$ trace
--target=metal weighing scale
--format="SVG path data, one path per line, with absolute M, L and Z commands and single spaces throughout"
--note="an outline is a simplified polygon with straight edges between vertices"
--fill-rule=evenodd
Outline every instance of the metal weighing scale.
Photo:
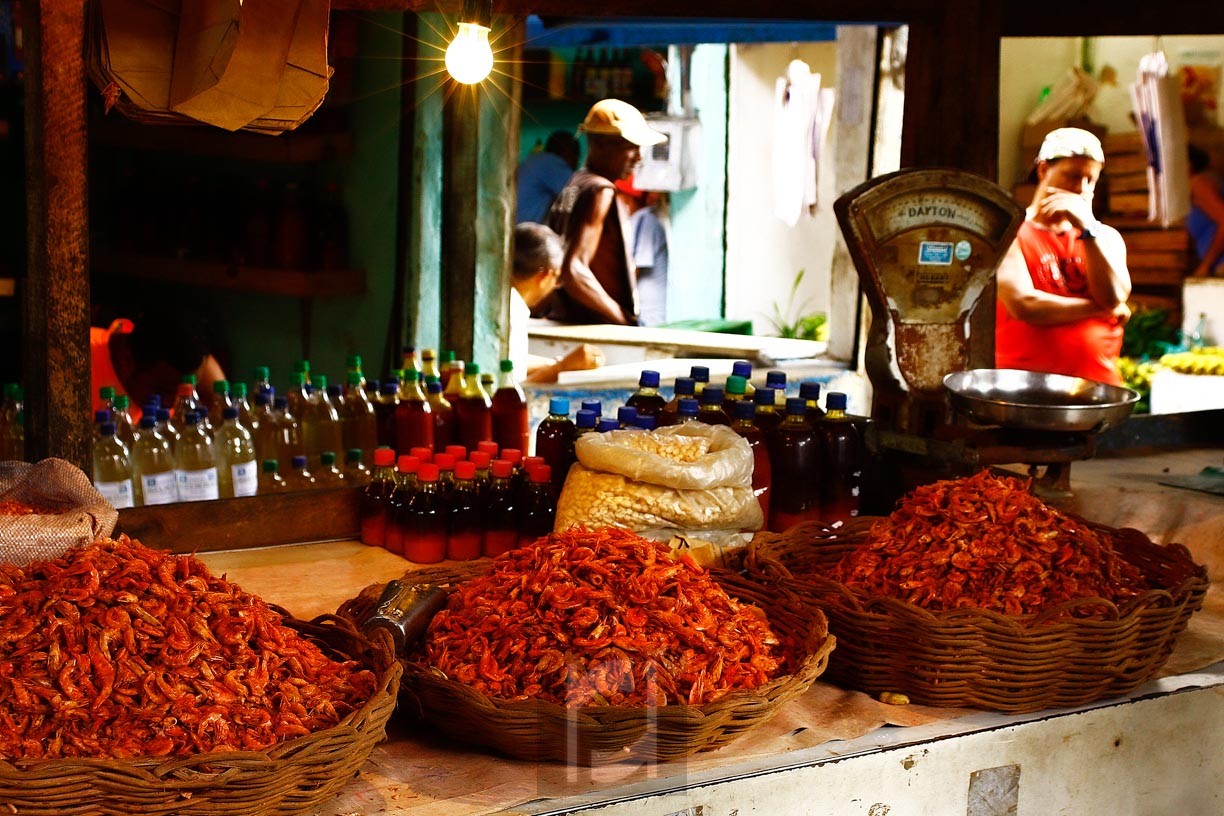
M 872 312 L 865 353 L 865 368 L 873 389 L 872 420 L 867 442 L 892 485 L 872 485 L 894 498 L 919 483 L 963 475 L 992 464 L 1025 463 L 1034 475 L 1039 464 L 1047 470 L 1034 484 L 1046 494 L 1069 494 L 1069 462 L 1095 455 L 1095 435 L 1105 423 L 1094 423 L 1087 429 L 1033 418 L 1023 407 L 984 424 L 981 415 L 964 409 L 963 399 L 954 404 L 944 378 L 953 372 L 991 370 L 994 365 L 994 301 L 980 298 L 992 288 L 995 272 L 1024 218 L 1024 211 L 1003 188 L 981 177 L 954 169 L 907 169 L 873 179 L 842 195 L 833 205 Z M 987 310 L 980 321 L 990 327 L 975 338 L 970 328 L 975 308 Z M 1058 403 L 1064 395 L 1046 393 L 1041 401 Z M 1075 403 L 1078 398 L 1068 393 L 1064 402 Z

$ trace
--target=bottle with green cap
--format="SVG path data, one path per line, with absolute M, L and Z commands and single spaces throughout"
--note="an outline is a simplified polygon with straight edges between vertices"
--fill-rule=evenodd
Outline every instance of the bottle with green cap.
M 208 409 L 210 421 L 214 428 L 219 428 L 223 421 L 223 412 L 226 407 L 234 407 L 230 394 L 230 388 L 227 380 L 215 380 L 212 385 L 213 392 Z
M 501 448 L 524 450 L 528 449 L 530 440 L 529 429 L 528 404 L 525 393 L 515 378 L 513 360 L 506 359 L 499 362 L 500 380 L 492 398 L 491 405 L 493 432 L 493 441 Z
M 238 422 L 253 434 L 256 428 L 256 420 L 248 394 L 248 385 L 244 382 L 234 382 L 230 384 L 232 404 L 238 409 Z
M 373 451 L 377 443 L 377 421 L 373 402 L 365 387 L 364 379 L 359 371 L 349 370 L 346 375 L 347 380 L 342 400 L 338 409 L 340 414 L 342 442 L 346 451 L 357 449 L 362 453 L 362 461 L 372 461 Z
M 289 485 L 279 473 L 279 462 L 275 459 L 266 459 L 262 461 L 257 491 L 259 495 L 269 494 L 289 491 Z
M 336 463 L 336 455 L 335 451 L 325 450 L 320 455 L 320 465 L 314 472 L 318 488 L 342 487 L 347 485 L 345 474 L 341 470 Z
M 295 362 L 294 367 L 294 374 L 302 373 L 304 383 L 308 385 L 312 383 L 311 376 L 311 366 L 309 360 L 305 359 L 302 359 Z
M 316 374 L 300 418 L 309 468 L 312 472 L 316 471 L 320 463 L 320 454 L 325 450 L 337 451 L 343 445 L 341 423 L 337 407 L 332 404 L 328 389 L 327 377 L 322 374 Z
M 414 368 L 404 370 L 399 391 L 399 400 L 395 410 L 395 450 L 400 451 L 408 451 L 415 447 L 423 447 L 433 449 L 435 445 L 432 406 L 421 387 L 419 372 Z
M 363 486 L 369 482 L 371 474 L 364 460 L 364 455 L 361 448 L 349 448 L 345 455 L 345 463 L 342 471 L 347 485 L 354 486 Z
M 270 378 L 270 369 L 266 366 L 256 366 L 253 371 L 253 381 L 252 385 L 254 394 L 265 393 L 273 394 L 274 390 Z
M 728 417 L 733 417 L 736 403 L 746 400 L 748 385 L 748 381 L 743 375 L 733 374 L 728 376 L 725 384 L 723 400 L 723 408 Z
M 462 389 L 457 400 L 452 400 L 457 418 L 459 434 L 458 443 L 470 450 L 478 448 L 479 442 L 493 439 L 492 412 L 492 400 L 481 388 L 479 383 L 480 369 L 479 364 L 471 363 L 466 366 Z
M 116 394 L 112 401 L 113 409 L 112 414 L 116 429 L 116 437 L 126 445 L 130 452 L 136 433 L 135 422 L 132 415 L 129 396 L 125 394 Z
M 363 388 L 367 385 L 362 366 L 362 357 L 358 354 L 347 355 L 345 364 L 346 370 L 345 382 L 347 383 L 350 375 L 355 373 L 359 376 L 360 383 Z
M 463 390 L 465 361 L 457 359 L 454 350 L 444 350 L 441 356 L 441 381 L 444 387 L 443 393 L 453 404 Z
M 114 407 L 113 402 L 117 390 L 112 386 L 101 386 L 98 390 L 98 403 L 95 404 L 95 411 L 105 408 L 113 411 Z

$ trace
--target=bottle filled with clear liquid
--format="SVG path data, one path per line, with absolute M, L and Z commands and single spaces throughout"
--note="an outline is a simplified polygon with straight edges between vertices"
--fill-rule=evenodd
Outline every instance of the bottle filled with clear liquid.
M 128 449 L 116 435 L 116 429 L 112 420 L 101 424 L 99 438 L 93 443 L 93 480 L 95 488 L 116 509 L 130 508 L 135 506 L 135 496 L 132 480 L 132 467 Z
M 347 381 L 340 409 L 342 442 L 346 450 L 359 449 L 365 462 L 372 461 L 373 451 L 377 444 L 377 422 L 374 405 L 366 389 L 361 371 L 357 370 L 346 373 Z M 356 363 L 360 366 L 360 357 Z
M 231 405 L 222 409 L 221 423 L 214 433 L 214 446 L 216 453 L 218 492 L 220 498 L 246 497 L 256 495 L 260 470 L 254 443 L 250 433 L 238 420 L 238 407 Z
M 145 413 L 141 418 L 132 450 L 133 485 L 136 491 L 138 506 L 152 506 L 172 503 L 178 500 L 174 457 L 169 440 L 159 431 L 156 416 Z
M 184 425 L 176 450 L 176 462 L 178 469 L 178 494 L 181 501 L 213 500 L 219 498 L 218 476 L 213 441 L 203 423 L 203 415 L 196 411 L 187 411 L 183 417 Z

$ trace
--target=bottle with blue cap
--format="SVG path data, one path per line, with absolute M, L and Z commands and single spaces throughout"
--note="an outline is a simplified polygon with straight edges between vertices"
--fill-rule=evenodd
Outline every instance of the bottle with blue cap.
M 859 428 L 847 413 L 847 397 L 845 393 L 829 392 L 826 398 L 827 412 L 816 425 L 822 465 L 821 491 L 821 520 L 827 525 L 836 527 L 859 515 L 864 446 Z
M 691 367 L 689 377 L 693 379 L 695 383 L 694 397 L 700 398 L 705 386 L 709 383 L 710 377 L 709 369 L 707 366 L 695 365 Z
M 696 419 L 701 422 L 712 425 L 730 425 L 730 419 L 723 408 L 724 394 L 721 386 L 707 385 L 703 390 L 699 400 L 700 406 Z
M 617 420 L 618 424 L 621 429 L 631 429 L 636 427 L 639 414 L 635 407 L 626 404 L 617 410 Z
M 700 408 L 700 404 L 698 400 L 692 397 L 684 397 L 679 400 L 677 408 L 677 420 L 676 424 L 682 424 L 692 421 L 696 421 Z
M 218 494 L 221 499 L 256 495 L 258 485 L 259 469 L 251 433 L 238 421 L 238 408 L 230 404 L 222 409 L 221 421 L 214 434 L 214 445 L 216 457 Z
M 679 424 L 679 403 L 681 399 L 695 397 L 696 381 L 691 377 L 679 377 L 675 379 L 673 397 L 656 416 L 658 427 Z
M 643 370 L 640 376 L 638 389 L 626 402 L 626 406 L 635 408 L 639 416 L 655 416 L 663 410 L 668 401 L 659 393 L 660 373 L 652 370 Z
M 116 428 L 114 422 L 108 419 L 99 425 L 99 438 L 93 443 L 93 483 L 98 492 L 112 505 L 117 509 L 130 508 L 135 506 L 132 482 L 131 462 L 128 449 L 116 435 Z
M 800 385 L 799 397 L 805 401 L 806 409 L 806 415 L 808 422 L 814 426 L 825 414 L 818 403 L 821 391 L 821 383 L 814 381 L 803 381 Z
M 619 423 L 614 417 L 599 417 L 596 429 L 598 433 L 604 433 L 610 431 L 618 430 L 620 427 Z
M 753 424 L 767 436 L 774 432 L 783 419 L 783 412 L 778 409 L 777 391 L 772 387 L 767 386 L 756 390 L 752 402 L 754 410 Z
M 589 409 L 581 409 L 576 413 L 575 422 L 578 435 L 596 432 L 599 418 L 596 412 Z
M 178 500 L 174 458 L 170 440 L 158 429 L 158 409 L 154 408 L 143 415 L 140 421 L 137 435 L 131 451 L 133 484 L 137 506 L 151 506 L 172 503 Z
M 785 417 L 772 436 L 767 438 L 772 472 L 769 529 L 775 532 L 782 532 L 803 521 L 820 519 L 819 477 L 820 473 L 819 441 L 815 431 L 806 419 L 806 405 L 804 399 L 797 397 L 787 400 Z
M 211 437 L 203 423 L 205 415 L 195 410 L 185 411 L 183 419 L 184 425 L 176 450 L 178 493 L 180 501 L 212 500 L 219 498 L 216 459 Z
M 574 445 L 577 434 L 577 428 L 569 416 L 570 405 L 568 398 L 554 397 L 549 400 L 549 414 L 537 427 L 535 437 L 535 455 L 541 457 L 550 469 L 550 479 L 554 495 L 559 495 L 570 467 L 576 459 Z
M 738 360 L 733 362 L 732 369 L 732 375 L 743 377 L 746 383 L 745 394 L 745 398 L 752 399 L 755 389 L 751 383 L 752 371 L 752 366 L 750 362 L 745 360 Z
M 602 406 L 600 400 L 583 400 L 580 405 L 580 410 L 588 410 L 593 411 L 597 419 L 602 416 Z
M 769 494 L 772 482 L 772 468 L 765 434 L 754 422 L 756 407 L 753 402 L 743 400 L 734 404 L 731 428 L 748 443 L 753 455 L 753 464 L 752 485 L 754 494 L 758 501 L 764 518 L 768 519 L 769 511 Z M 772 393 L 772 389 L 759 389 L 758 395 L 764 390 Z

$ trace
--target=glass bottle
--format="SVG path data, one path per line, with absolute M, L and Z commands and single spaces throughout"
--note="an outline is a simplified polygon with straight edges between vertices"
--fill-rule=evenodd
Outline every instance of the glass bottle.
M 136 506 L 152 506 L 172 503 L 178 500 L 174 458 L 169 441 L 158 429 L 155 413 L 142 416 L 132 450 L 133 485 L 136 492 Z
M 736 403 L 747 398 L 748 381 L 742 376 L 733 374 L 727 378 L 724 390 L 723 404 L 724 412 L 730 417 L 734 416 L 734 407 Z
M 754 423 L 755 406 L 746 399 L 736 403 L 733 409 L 734 413 L 731 429 L 747 441 L 753 453 L 753 470 L 752 483 L 753 491 L 760 505 L 765 521 L 769 518 L 769 495 L 772 482 L 772 472 L 766 436 Z M 762 391 L 771 389 L 762 389 L 755 392 L 759 395 Z
M 331 488 L 348 486 L 347 476 L 337 465 L 335 451 L 326 450 L 320 453 L 320 466 L 314 473 L 318 488 Z
M 427 381 L 426 386 L 427 395 L 430 402 L 434 424 L 434 445 L 443 447 L 454 442 L 457 438 L 457 430 L 454 409 L 450 402 L 443 393 L 443 388 L 441 382 L 436 380 Z
M 723 390 L 721 386 L 707 385 L 702 391 L 699 401 L 700 405 L 696 420 L 712 425 L 730 425 L 730 420 L 723 407 Z
M 376 441 L 378 446 L 394 447 L 397 443 L 396 416 L 399 400 L 398 392 L 400 387 L 393 381 L 381 382 L 377 401 L 373 404 L 376 420 Z
M 496 459 L 491 464 L 491 480 L 487 496 L 482 551 L 486 557 L 495 557 L 516 547 L 518 537 L 516 517 L 516 497 L 512 478 L 514 470 L 512 463 L 503 459 Z
M 530 471 L 528 483 L 519 507 L 517 516 L 518 536 L 518 546 L 522 547 L 531 545 L 539 538 L 552 532 L 555 523 L 556 505 L 555 494 L 551 486 L 552 478 L 552 471 L 549 465 L 543 464 L 535 467 Z
M 502 446 L 498 445 L 494 440 L 484 440 L 479 443 L 477 447 L 477 451 L 482 451 L 489 454 L 490 460 L 498 457 L 498 454 Z M 516 446 L 508 446 L 511 447 L 518 447 Z
M 420 386 L 418 370 L 413 369 L 405 369 L 399 392 L 399 401 L 395 409 L 395 427 L 396 439 L 395 446 L 398 451 L 408 451 L 414 447 L 422 447 L 433 448 L 435 444 L 432 406 Z
M 818 405 L 821 389 L 821 383 L 813 381 L 804 381 L 800 383 L 799 397 L 805 401 L 807 421 L 813 426 L 826 414 Z
M 674 394 L 672 399 L 667 402 L 657 416 L 658 428 L 678 424 L 678 406 L 681 399 L 695 396 L 696 381 L 690 377 L 677 377 L 674 383 Z
M 577 434 L 576 427 L 569 417 L 569 399 L 554 396 L 549 402 L 549 414 L 537 427 L 535 437 L 535 452 L 550 469 L 554 495 L 559 495 L 570 467 L 576 459 L 574 445 Z
M 660 379 L 659 372 L 651 370 L 643 370 L 640 375 L 638 390 L 626 400 L 626 406 L 635 408 L 639 416 L 655 416 L 660 413 L 668 402 L 658 391 Z
M 231 405 L 223 409 L 221 422 L 214 435 L 214 444 L 216 456 L 218 494 L 220 498 L 231 498 L 257 495 L 259 469 L 254 445 L 249 431 L 238 422 L 238 408 Z
M 815 426 L 819 441 L 822 466 L 820 490 L 822 522 L 829 526 L 838 526 L 859 515 L 860 491 L 863 463 L 863 441 L 858 427 L 846 412 L 847 398 L 844 393 L 830 392 L 826 398 L 827 412 Z
M 492 408 L 492 400 L 482 389 L 479 382 L 480 376 L 479 366 L 474 363 L 468 365 L 458 401 L 453 403 L 457 417 L 458 429 L 458 442 L 468 449 L 475 449 L 480 441 L 493 439 Z
M 476 466 L 470 461 L 456 462 L 454 474 L 455 482 L 447 507 L 447 534 L 446 557 L 452 560 L 470 560 L 480 557 L 482 550 L 482 531 L 484 524 L 484 514 L 478 486 L 475 480 Z
M 305 455 L 294 455 L 291 460 L 290 470 L 284 477 L 289 489 L 297 491 L 314 489 L 318 483 L 309 468 L 309 458 Z
M 291 377 L 290 382 L 294 382 L 297 374 L 301 374 L 303 383 L 309 386 L 312 382 L 310 361 L 306 359 L 302 359 L 295 362 L 294 367 L 294 377 Z
M 426 447 L 414 447 L 409 450 L 409 454 L 418 458 L 421 463 L 424 463 L 432 461 L 434 453 L 433 449 Z
M 288 491 L 289 487 L 278 471 L 279 467 L 277 459 L 264 459 L 262 463 L 257 490 L 259 495 Z
M 361 450 L 363 460 L 372 460 L 373 451 L 377 444 L 377 422 L 375 408 L 366 390 L 362 373 L 358 370 L 346 373 L 347 381 L 343 399 L 340 407 L 342 443 L 347 451 L 356 448 Z M 360 357 L 356 363 L 360 366 Z
M 802 521 L 818 519 L 820 514 L 819 478 L 820 474 L 819 441 L 811 425 L 807 422 L 805 401 L 801 398 L 789 398 L 787 402 L 785 417 L 771 437 L 767 437 L 771 464 L 770 516 L 769 529 L 780 533 Z
M 109 408 L 95 410 L 92 434 L 92 439 L 95 443 L 102 435 L 101 431 L 102 427 L 105 423 L 113 423 L 113 411 Z
M 640 430 L 652 431 L 656 429 L 656 417 L 647 415 L 639 415 L 636 421 L 635 427 Z
M 777 407 L 776 390 L 768 386 L 756 390 L 753 396 L 754 415 L 753 420 L 754 424 L 768 437 L 781 422 L 784 414 Z
M 417 490 L 411 498 L 403 514 L 404 544 L 404 558 L 416 563 L 438 563 L 446 557 L 447 543 L 445 503 L 439 491 L 438 467 L 431 462 L 419 466 Z
M 186 412 L 183 418 L 184 425 L 176 448 L 175 457 L 177 466 L 178 494 L 180 501 L 192 501 L 211 500 L 219 498 L 218 478 L 215 453 L 211 438 L 203 424 L 203 415 L 195 410 Z
M 379 447 L 374 450 L 371 477 L 363 491 L 359 505 L 360 521 L 360 539 L 364 544 L 381 547 L 385 545 L 387 517 L 387 502 L 395 486 L 395 451 L 388 447 Z
M 371 474 L 369 468 L 365 465 L 362 448 L 349 448 L 346 452 L 345 464 L 343 471 L 346 483 L 352 486 L 364 486 L 369 482 Z
M 386 519 L 384 547 L 389 551 L 398 555 L 404 555 L 405 539 L 405 516 L 408 504 L 418 488 L 417 474 L 421 463 L 416 457 L 409 455 L 401 455 L 396 458 L 395 483 L 390 493 L 387 497 L 385 515 Z
M 99 494 L 117 509 L 131 508 L 135 506 L 135 498 L 132 482 L 132 468 L 128 449 L 116 435 L 116 428 L 113 421 L 108 421 L 101 424 L 99 438 L 93 443 L 93 483 Z
M 491 404 L 493 431 L 493 440 L 501 449 L 505 447 L 523 449 L 528 447 L 530 439 L 529 428 L 528 405 L 525 393 L 515 378 L 512 360 L 502 360 L 499 365 L 500 371 L 500 380 L 492 398 Z

